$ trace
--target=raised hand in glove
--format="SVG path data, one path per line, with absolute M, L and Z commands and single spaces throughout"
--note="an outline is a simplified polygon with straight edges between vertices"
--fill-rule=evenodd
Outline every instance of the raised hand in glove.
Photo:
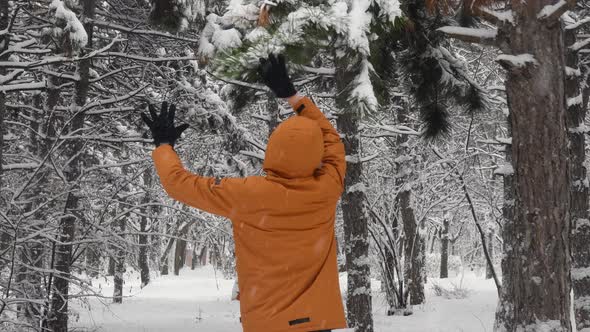
M 151 115 L 151 119 L 147 114 L 141 112 L 141 117 L 150 129 L 156 146 L 166 143 L 173 146 L 184 130 L 185 130 L 190 126 L 187 124 L 182 124 L 176 127 L 174 125 L 176 107 L 173 103 L 168 109 L 168 103 L 163 101 L 161 108 L 160 115 L 157 114 L 154 105 L 149 105 L 149 111 Z
M 288 74 L 284 55 L 280 54 L 276 57 L 271 53 L 268 58 L 269 59 L 260 58 L 259 73 L 265 83 L 275 94 L 278 98 L 287 98 L 291 97 L 297 93 Z

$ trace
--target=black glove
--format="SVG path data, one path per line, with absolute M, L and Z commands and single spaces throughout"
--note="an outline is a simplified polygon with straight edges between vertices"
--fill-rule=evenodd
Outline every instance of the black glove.
M 284 55 L 280 54 L 276 57 L 271 53 L 268 58 L 269 59 L 260 58 L 259 73 L 265 83 L 275 94 L 278 98 L 288 98 L 296 94 L 296 91 L 288 74 Z
M 149 105 L 149 111 L 151 115 L 151 119 L 146 113 L 140 113 L 143 120 L 148 126 L 150 128 L 155 145 L 158 146 L 163 143 L 167 143 L 173 146 L 184 130 L 185 130 L 190 126 L 187 124 L 183 124 L 177 127 L 174 127 L 174 120 L 176 107 L 173 103 L 168 110 L 168 102 L 162 102 L 160 115 L 157 115 L 154 105 Z

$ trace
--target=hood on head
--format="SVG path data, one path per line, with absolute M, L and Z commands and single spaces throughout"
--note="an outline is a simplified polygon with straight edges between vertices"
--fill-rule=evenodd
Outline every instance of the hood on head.
M 265 155 L 263 167 L 265 172 L 287 179 L 311 177 L 319 166 L 323 155 L 324 148 L 323 136 L 320 128 L 315 121 L 301 116 L 293 116 L 280 124 L 270 136 Z

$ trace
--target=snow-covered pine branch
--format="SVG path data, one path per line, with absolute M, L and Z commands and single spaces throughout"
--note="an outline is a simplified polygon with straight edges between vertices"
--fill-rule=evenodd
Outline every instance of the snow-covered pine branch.
M 541 10 L 537 16 L 538 19 L 542 21 L 550 22 L 558 20 L 566 11 L 575 6 L 577 0 L 559 0 L 558 2 L 552 5 L 547 5 Z
M 532 54 L 524 54 L 516 55 L 504 54 L 500 54 L 496 59 L 497 62 L 505 68 L 509 70 L 516 69 L 524 69 L 530 66 L 536 66 L 538 63 Z
M 493 29 L 475 28 L 468 28 L 453 26 L 447 26 L 436 29 L 452 38 L 458 39 L 466 42 L 487 45 L 496 45 L 497 30 Z

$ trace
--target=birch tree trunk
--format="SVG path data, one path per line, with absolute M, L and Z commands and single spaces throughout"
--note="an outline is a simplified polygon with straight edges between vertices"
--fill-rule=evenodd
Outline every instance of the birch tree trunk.
M 507 35 L 500 48 L 509 56 L 499 61 L 507 70 L 506 89 L 513 133 L 512 154 L 514 165 L 514 218 L 504 226 L 505 254 L 503 264 L 503 284 L 500 303 L 496 315 L 495 329 L 501 331 L 571 331 L 570 308 L 570 202 L 570 171 L 568 159 L 568 140 L 566 121 L 565 74 L 563 30 L 557 16 L 542 20 L 537 18 L 545 6 L 555 4 L 548 0 L 533 0 L 525 2 L 513 0 L 512 5 L 515 25 L 501 31 Z M 519 65 L 511 60 L 510 55 L 531 60 Z

